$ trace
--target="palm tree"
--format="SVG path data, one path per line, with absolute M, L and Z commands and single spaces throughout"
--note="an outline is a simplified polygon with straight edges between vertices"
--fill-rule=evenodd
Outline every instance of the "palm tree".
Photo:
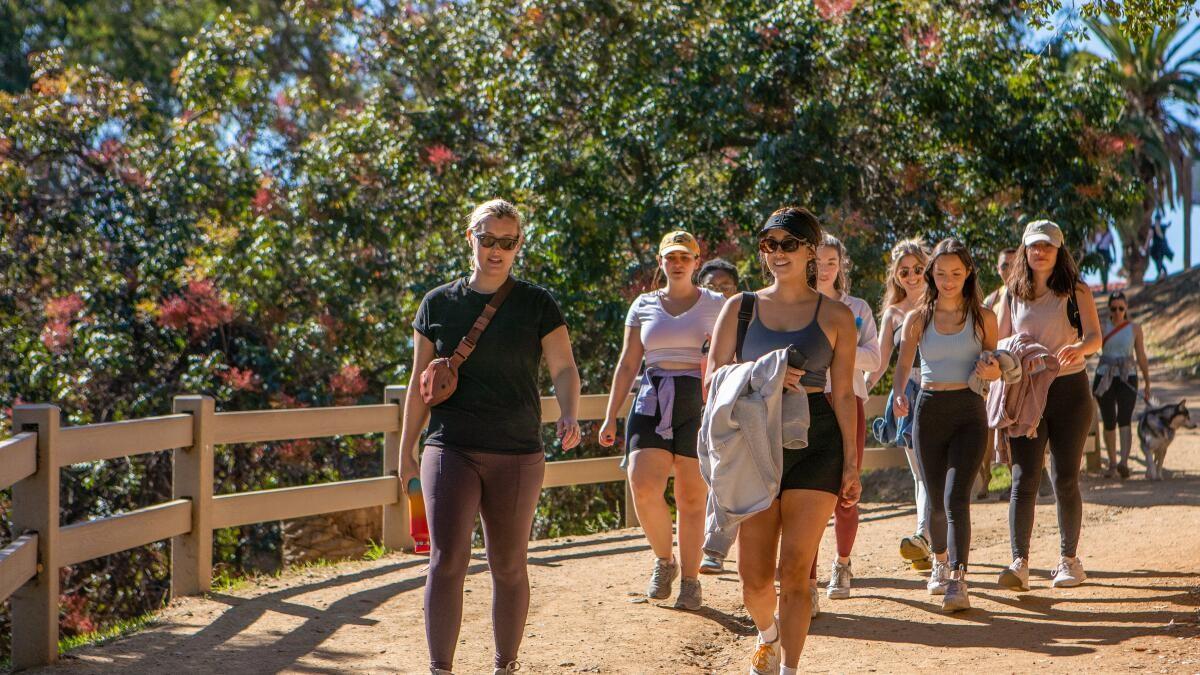
M 1140 285 L 1147 266 L 1145 244 L 1149 234 L 1152 214 L 1161 205 L 1182 201 L 1185 208 L 1185 228 L 1190 228 L 1191 189 L 1193 158 L 1200 157 L 1200 132 L 1178 113 L 1182 109 L 1196 116 L 1200 96 L 1200 50 L 1185 51 L 1187 42 L 1200 31 L 1200 24 L 1185 32 L 1182 20 L 1158 27 L 1145 37 L 1136 38 L 1124 32 L 1121 23 L 1106 19 L 1087 19 L 1088 26 L 1107 52 L 1109 71 L 1125 96 L 1124 123 L 1138 140 L 1134 158 L 1137 174 L 1144 187 L 1144 198 L 1132 218 L 1117 224 L 1123 245 L 1125 271 L 1130 285 Z

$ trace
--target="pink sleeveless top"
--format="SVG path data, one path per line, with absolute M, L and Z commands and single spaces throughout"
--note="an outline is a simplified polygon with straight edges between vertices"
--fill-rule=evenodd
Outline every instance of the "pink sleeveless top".
M 1067 312 L 1068 296 L 1060 296 L 1053 292 L 1048 292 L 1034 301 L 1026 301 L 1010 296 L 1012 303 L 1012 320 L 1013 334 L 1024 332 L 1029 334 L 1039 343 L 1046 347 L 1051 354 L 1057 354 L 1058 350 L 1067 345 L 1075 343 L 1080 339 L 1075 327 L 1071 325 Z M 1077 365 L 1062 368 L 1058 373 L 1058 377 L 1075 374 L 1086 369 L 1086 362 L 1082 362 Z

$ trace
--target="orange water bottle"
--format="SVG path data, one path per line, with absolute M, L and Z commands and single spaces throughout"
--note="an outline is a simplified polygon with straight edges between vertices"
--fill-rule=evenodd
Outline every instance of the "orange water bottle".
M 419 478 L 415 477 L 408 482 L 408 493 L 410 513 L 410 534 L 413 540 L 415 553 L 429 553 L 430 549 L 429 531 L 421 485 Z

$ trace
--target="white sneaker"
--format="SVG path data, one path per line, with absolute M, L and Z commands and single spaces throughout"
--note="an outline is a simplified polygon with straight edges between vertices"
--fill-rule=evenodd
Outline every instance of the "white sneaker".
M 1082 565 L 1081 560 L 1077 557 L 1071 559 L 1062 557 L 1056 569 L 1052 582 L 1052 586 L 1057 588 L 1064 587 L 1075 587 L 1080 585 L 1087 577 Z
M 999 585 L 1010 590 L 1017 591 L 1030 591 L 1028 561 L 1024 558 L 1017 557 L 1000 575 L 998 581 Z
M 830 580 L 827 589 L 827 597 L 830 599 L 845 599 L 850 597 L 851 593 L 851 580 L 853 576 L 850 563 L 842 564 L 835 560 L 833 563 Z
M 965 578 L 965 570 L 960 566 L 957 570 L 953 571 L 948 581 L 942 604 L 943 611 L 948 612 L 962 611 L 970 608 L 968 584 Z
M 811 618 L 817 618 L 820 613 L 819 592 L 815 583 L 810 586 L 811 610 Z
M 781 661 L 781 644 L 779 638 L 770 643 L 763 642 L 760 635 L 757 640 L 755 650 L 751 658 L 750 675 L 779 675 Z
M 947 563 L 935 559 L 927 585 L 927 589 L 930 595 L 945 595 L 950 572 L 949 568 Z
M 521 665 L 518 661 L 513 661 L 503 668 L 495 668 L 493 675 L 511 675 L 517 672 L 521 669 Z

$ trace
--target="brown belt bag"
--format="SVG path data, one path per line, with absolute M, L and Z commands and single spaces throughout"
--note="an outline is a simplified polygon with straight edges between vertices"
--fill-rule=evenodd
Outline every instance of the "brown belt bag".
M 458 384 L 458 370 L 475 348 L 480 337 L 510 293 L 515 283 L 511 275 L 498 290 L 484 308 L 472 327 L 462 339 L 450 357 L 437 358 L 430 362 L 420 375 L 420 391 L 423 399 L 427 405 L 434 406 L 443 402 L 453 394 Z

